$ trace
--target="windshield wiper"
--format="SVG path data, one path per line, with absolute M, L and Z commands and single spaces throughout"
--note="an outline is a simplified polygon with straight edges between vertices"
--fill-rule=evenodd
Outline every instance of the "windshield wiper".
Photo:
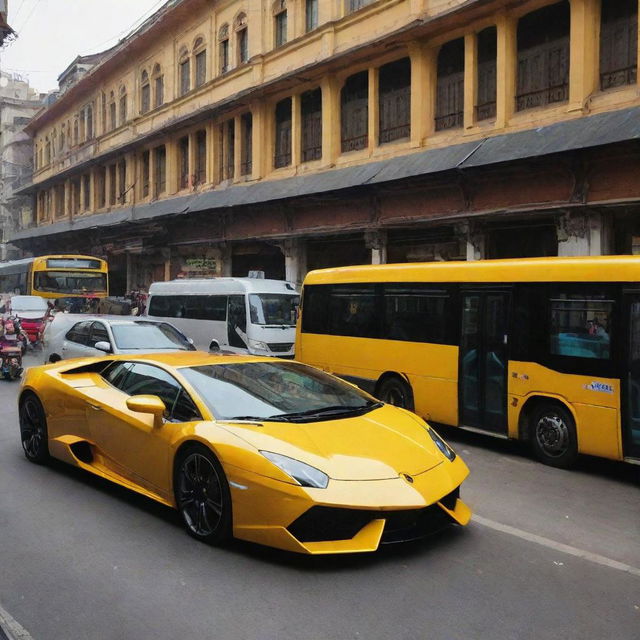
M 289 420 L 293 421 L 299 419 L 310 419 L 316 417 L 325 417 L 341 415 L 352 415 L 372 410 L 383 405 L 383 402 L 372 402 L 365 405 L 354 406 L 346 405 L 334 405 L 305 411 L 281 414 L 271 416 L 271 419 L 280 420 Z

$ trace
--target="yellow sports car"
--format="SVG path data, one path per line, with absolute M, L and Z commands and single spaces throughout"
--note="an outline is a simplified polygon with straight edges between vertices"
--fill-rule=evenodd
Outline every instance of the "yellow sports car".
M 354 386 L 324 372 L 294 361 L 190 352 L 77 359 L 28 369 L 19 396 L 20 433 L 27 459 L 42 464 L 50 455 L 178 509 L 191 536 L 212 543 L 224 543 L 230 536 L 291 551 L 312 554 L 374 551 L 380 544 L 415 539 L 451 523 L 467 524 L 471 511 L 459 498 L 459 486 L 469 472 L 465 464 L 431 427 L 411 412 L 381 403 Z

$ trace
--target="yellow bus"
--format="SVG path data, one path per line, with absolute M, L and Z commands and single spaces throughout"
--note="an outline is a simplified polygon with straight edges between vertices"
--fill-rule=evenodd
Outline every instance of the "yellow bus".
M 528 441 L 541 462 L 567 469 L 581 453 L 640 464 L 640 256 L 579 257 L 359 266 L 311 271 L 305 279 L 296 337 L 296 358 L 341 376 L 386 401 L 414 411 L 432 423 L 456 426 L 497 436 Z
M 0 263 L 0 294 L 38 295 L 50 299 L 63 299 L 65 305 L 73 307 L 86 299 L 107 297 L 108 293 L 108 266 L 105 260 L 89 256 L 66 254 L 64 255 L 47 255 Z

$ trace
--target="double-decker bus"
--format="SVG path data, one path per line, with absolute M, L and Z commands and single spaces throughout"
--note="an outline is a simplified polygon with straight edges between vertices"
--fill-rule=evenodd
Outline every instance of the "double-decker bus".
M 640 256 L 579 257 L 360 266 L 311 271 L 305 279 L 296 342 L 296 358 L 332 372 L 364 388 L 382 400 L 411 409 L 429 421 L 530 442 L 539 460 L 557 467 L 570 467 L 580 453 L 640 464 Z
M 0 294 L 38 295 L 48 299 L 62 299 L 61 303 L 73 310 L 88 299 L 102 298 L 108 296 L 108 266 L 105 260 L 89 256 L 65 254 L 66 255 L 47 255 L 0 263 Z

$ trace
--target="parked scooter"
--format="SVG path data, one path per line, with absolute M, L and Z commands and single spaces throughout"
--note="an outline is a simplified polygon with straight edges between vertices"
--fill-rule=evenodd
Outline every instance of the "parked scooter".
M 9 316 L 0 320 L 0 374 L 4 379 L 13 380 L 19 379 L 23 372 L 22 361 L 22 349 L 19 338 L 19 329 L 16 325 L 15 318 Z

